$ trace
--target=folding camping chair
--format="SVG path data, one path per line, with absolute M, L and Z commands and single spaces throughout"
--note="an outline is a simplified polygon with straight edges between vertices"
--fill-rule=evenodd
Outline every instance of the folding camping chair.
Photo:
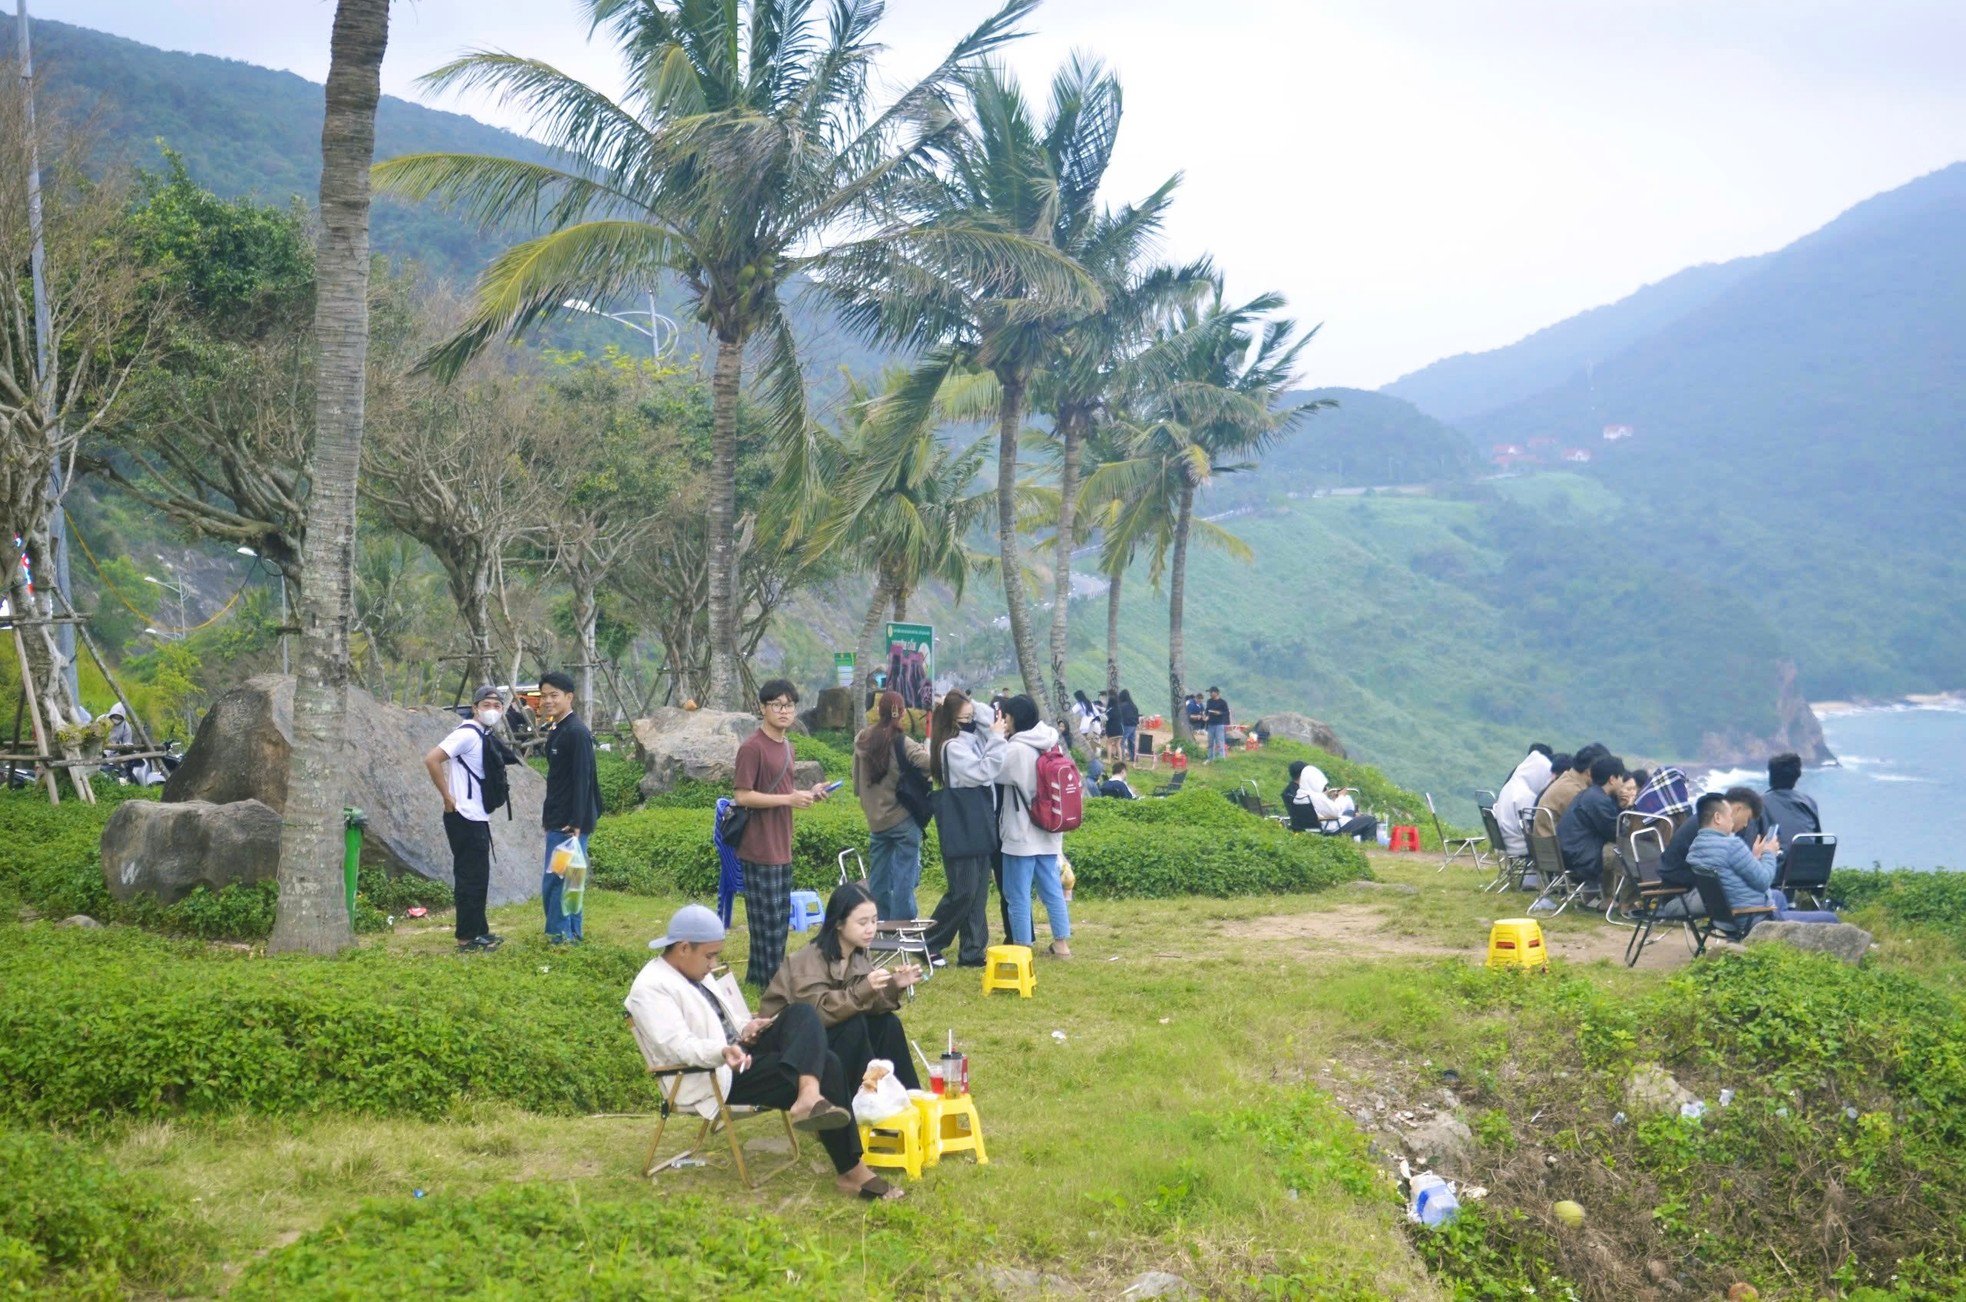
M 1169 783 L 1156 788 L 1151 794 L 1157 798 L 1170 796 L 1179 793 L 1182 789 L 1188 777 L 1188 770 L 1184 768 L 1175 771 L 1173 778 Z
M 661 1064 L 658 1053 L 630 1015 L 628 1026 L 652 1078 L 667 1082 L 659 1098 L 659 1121 L 645 1154 L 642 1172 L 650 1180 L 663 1171 L 678 1168 L 684 1161 L 705 1151 L 705 1143 L 719 1130 L 725 1135 L 738 1178 L 747 1190 L 751 1190 L 800 1162 L 799 1139 L 786 1110 L 729 1104 L 718 1081 L 715 1069 Z M 707 1075 L 716 1104 L 715 1116 L 702 1117 L 695 1136 L 685 1148 L 658 1163 L 657 1156 L 671 1115 L 678 1110 L 675 1100 L 683 1080 L 690 1075 Z M 761 1117 L 768 1112 L 777 1112 L 790 1144 L 790 1158 L 753 1179 L 744 1156 L 743 1145 L 737 1133 L 737 1123 Z M 729 969 L 721 968 L 711 976 L 711 981 L 730 981 Z
M 1622 868 L 1616 890 L 1606 890 L 1605 920 L 1612 925 L 1637 925 L 1642 883 L 1635 870 L 1637 852 L 1632 838 L 1645 829 L 1656 833 L 1661 846 L 1671 838 L 1674 827 L 1671 817 L 1628 809 L 1619 813 L 1614 848 Z M 1656 857 L 1653 871 L 1656 877 Z
M 1694 957 L 1702 955 L 1710 938 L 1717 933 L 1725 939 L 1738 942 L 1744 940 L 1750 928 L 1757 922 L 1774 914 L 1776 910 L 1772 904 L 1747 908 L 1735 909 L 1730 904 L 1718 875 L 1688 862 L 1708 914 L 1707 918 L 1690 923 L 1696 938 Z
M 1626 914 L 1635 928 L 1626 948 L 1626 965 L 1634 967 L 1644 948 L 1652 939 L 1657 923 L 1671 920 L 1660 917 L 1665 906 L 1690 894 L 1689 888 L 1666 884 L 1659 874 L 1666 842 L 1656 822 L 1635 826 L 1627 838 L 1621 831 L 1619 851 L 1626 864 L 1628 879 L 1635 883 L 1635 902 Z M 1691 919 L 1677 919 L 1684 924 L 1690 945 L 1694 940 L 1696 929 Z M 1657 815 L 1641 815 L 1653 820 Z
M 931 919 L 920 918 L 908 920 L 883 920 L 877 924 L 876 934 L 867 947 L 875 966 L 884 967 L 903 955 L 919 958 L 924 982 L 933 976 L 933 955 L 925 939 L 933 924 Z M 868 872 L 865 858 L 857 847 L 846 847 L 836 857 L 841 886 L 853 880 L 867 886 Z M 850 857 L 858 866 L 858 876 L 850 876 L 848 862 Z M 916 996 L 916 987 L 910 987 L 906 995 L 910 1000 Z
M 1260 818 L 1281 822 L 1287 825 L 1289 820 L 1287 812 L 1268 806 L 1260 797 L 1260 788 L 1254 780 L 1244 779 L 1235 789 L 1230 798 L 1244 809 Z
M 1442 871 L 1462 855 L 1467 854 L 1477 868 L 1487 866 L 1486 837 L 1449 837 L 1440 821 L 1431 793 L 1425 793 L 1425 799 L 1433 826 L 1442 849 L 1443 859 L 1436 871 Z
M 1531 904 L 1528 911 L 1532 916 L 1544 902 L 1554 903 L 1549 916 L 1560 915 L 1591 884 L 1586 880 L 1572 877 L 1566 868 L 1554 830 L 1542 832 L 1539 821 L 1532 820 L 1528 833 L 1527 841 L 1533 866 L 1545 884 L 1541 892 Z
M 1500 825 L 1491 805 L 1482 805 L 1479 811 L 1498 866 L 1497 876 L 1481 888 L 1485 891 L 1494 890 L 1521 889 L 1524 875 L 1531 865 L 1528 854 L 1514 855 L 1507 850 Z
M 1837 846 L 1837 837 L 1831 834 L 1817 833 L 1802 833 L 1794 837 L 1785 855 L 1775 885 L 1787 893 L 1792 903 L 1800 905 L 1802 895 L 1812 899 L 1811 907 L 1828 908 L 1827 891 Z

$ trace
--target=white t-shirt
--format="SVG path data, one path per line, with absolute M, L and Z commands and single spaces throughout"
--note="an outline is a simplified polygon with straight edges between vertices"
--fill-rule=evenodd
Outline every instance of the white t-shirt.
M 490 818 L 483 807 L 481 786 L 478 779 L 484 772 L 483 738 L 475 725 L 465 724 L 458 727 L 439 744 L 449 757 L 446 768 L 452 798 L 458 813 L 471 821 L 488 822 Z

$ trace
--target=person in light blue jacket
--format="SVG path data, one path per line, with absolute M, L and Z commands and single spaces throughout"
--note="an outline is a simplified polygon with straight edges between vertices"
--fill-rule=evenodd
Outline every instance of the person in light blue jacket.
M 1838 922 L 1834 912 L 1790 909 L 1785 895 L 1772 887 L 1777 868 L 1778 840 L 1765 834 L 1748 847 L 1737 836 L 1745 811 L 1726 801 L 1711 803 L 1687 855 L 1688 864 L 1696 871 L 1717 876 L 1732 910 L 1775 906 L 1774 920 L 1792 922 Z M 1753 921 L 1744 919 L 1743 932 Z

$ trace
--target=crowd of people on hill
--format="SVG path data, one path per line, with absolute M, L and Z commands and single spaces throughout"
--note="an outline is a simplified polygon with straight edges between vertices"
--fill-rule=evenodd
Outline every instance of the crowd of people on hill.
M 1631 770 L 1603 744 L 1593 742 L 1565 755 L 1542 743 L 1533 744 L 1497 794 L 1491 809 L 1504 852 L 1519 859 L 1530 855 L 1529 830 L 1554 837 L 1566 877 L 1582 885 L 1581 902 L 1600 905 L 1616 892 L 1626 864 L 1619 845 L 1621 815 L 1634 808 L 1653 815 L 1659 828 L 1671 827 L 1659 864 L 1660 882 L 1686 891 L 1660 908 L 1662 919 L 1704 916 L 1696 873 L 1716 877 L 1731 908 L 1771 908 L 1777 921 L 1836 922 L 1832 911 L 1793 909 L 1787 895 L 1774 884 L 1796 836 L 1823 832 L 1821 814 L 1813 798 L 1797 789 L 1803 766 L 1794 752 L 1771 757 L 1765 791 L 1738 784 L 1688 801 L 1683 796 L 1652 799 L 1682 780 L 1675 770 Z

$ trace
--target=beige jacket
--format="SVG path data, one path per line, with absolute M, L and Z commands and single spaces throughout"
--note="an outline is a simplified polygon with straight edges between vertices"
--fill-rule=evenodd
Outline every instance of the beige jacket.
M 852 771 L 852 787 L 861 804 L 871 832 L 887 831 L 910 816 L 895 797 L 900 770 L 891 762 L 882 781 L 875 782 L 863 775 L 863 762 L 860 752 L 860 743 L 867 729 L 856 737 Z M 921 743 L 904 735 L 903 746 L 908 762 L 926 777 L 930 773 L 928 749 Z
M 1537 803 L 1537 808 L 1550 811 L 1549 827 L 1553 830 L 1576 797 L 1590 785 L 1588 775 L 1569 769 L 1556 777 L 1545 790 Z M 1539 835 L 1542 820 L 1538 819 Z
M 786 957 L 761 999 L 759 1016 L 774 1017 L 790 1003 L 803 1003 L 813 1006 L 828 1029 L 863 1013 L 891 1013 L 899 1007 L 904 992 L 892 986 L 877 991 L 871 984 L 872 961 L 867 951 L 858 950 L 839 962 L 828 960 L 816 941 Z
M 732 1075 L 722 1053 L 728 1041 L 714 1009 L 681 973 L 660 956 L 647 963 L 637 976 L 624 1003 L 635 1027 L 636 1039 L 650 1070 L 677 1067 L 714 1068 L 718 1087 L 727 1097 Z M 716 1105 L 707 1076 L 693 1073 L 682 1078 L 676 1097 L 677 1106 L 693 1110 L 703 1117 L 715 1117 Z M 736 1029 L 741 1031 L 752 1018 L 733 977 L 711 977 L 702 984 L 719 998 Z

